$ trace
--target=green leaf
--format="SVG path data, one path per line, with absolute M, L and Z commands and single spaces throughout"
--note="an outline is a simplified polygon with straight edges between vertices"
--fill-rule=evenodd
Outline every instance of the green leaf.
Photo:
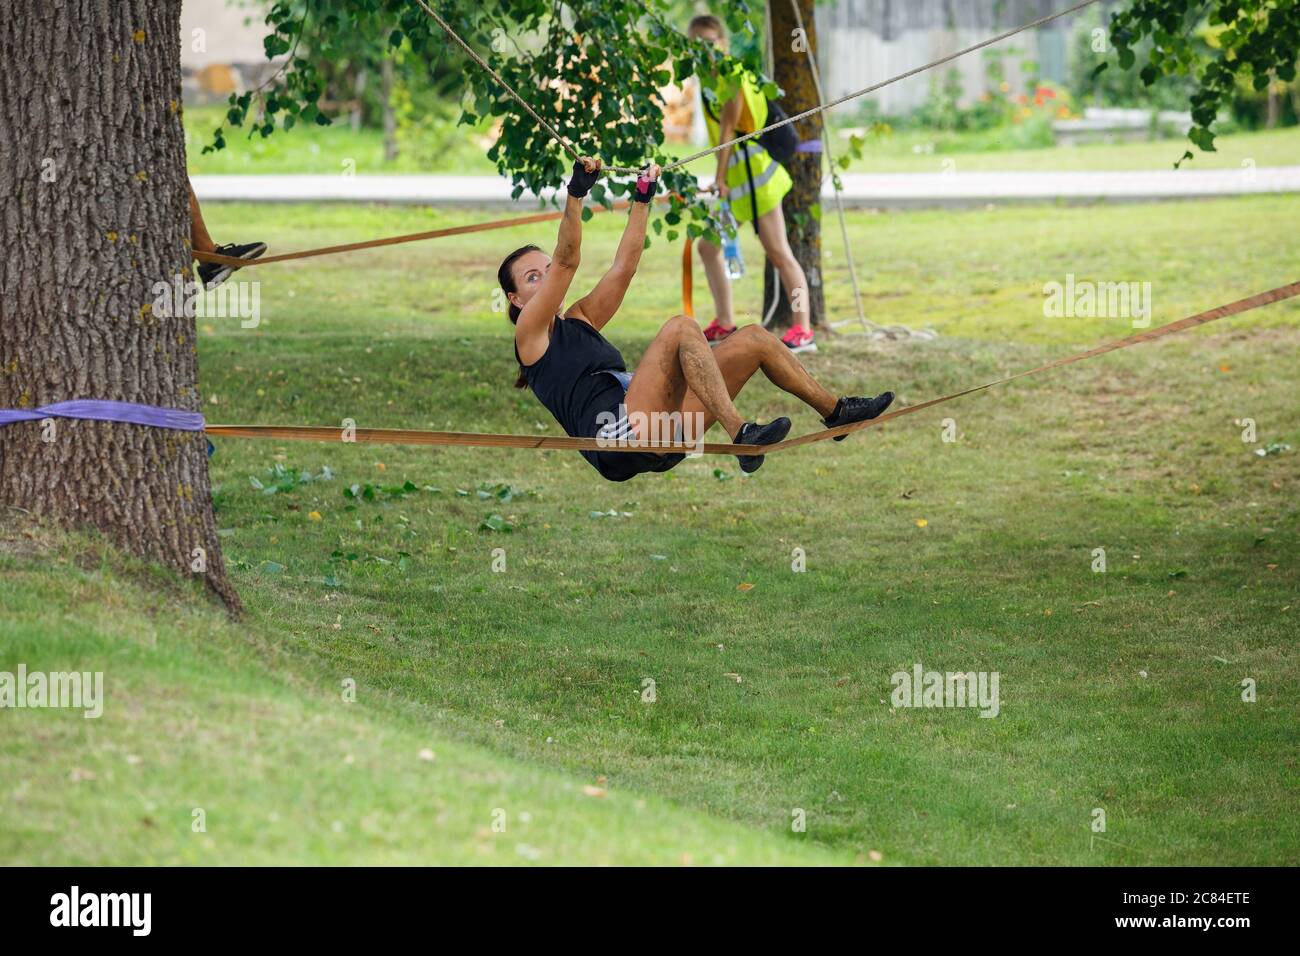
M 513 531 L 513 526 L 508 522 L 500 514 L 491 514 L 484 518 L 480 525 L 480 529 L 498 532 L 508 533 Z
M 1188 134 L 1190 140 L 1204 152 L 1213 152 L 1217 150 L 1214 145 L 1215 135 L 1212 131 L 1203 127 L 1194 127 Z

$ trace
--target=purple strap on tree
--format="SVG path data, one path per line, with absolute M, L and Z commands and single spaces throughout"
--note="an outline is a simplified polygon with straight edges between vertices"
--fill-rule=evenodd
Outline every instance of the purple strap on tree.
M 819 153 L 823 151 L 822 143 L 820 139 L 801 141 L 796 148 L 796 152 L 803 153 Z
M 127 423 L 175 430 L 202 431 L 206 425 L 202 413 L 127 402 L 85 399 L 59 402 L 29 410 L 0 409 L 0 426 L 25 421 L 39 420 L 53 417 Z

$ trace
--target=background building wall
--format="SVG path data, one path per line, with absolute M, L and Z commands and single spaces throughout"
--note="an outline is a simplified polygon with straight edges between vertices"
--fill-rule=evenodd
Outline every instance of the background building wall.
M 828 97 L 836 97 L 867 86 L 1068 6 L 1068 0 L 836 0 L 816 7 L 819 40 Z M 1007 80 L 1015 87 L 1022 76 L 1018 61 L 1026 58 L 1038 61 L 1040 77 L 1060 83 L 1066 79 L 1068 39 L 1082 17 L 1099 24 L 1098 13 L 1086 10 L 1049 26 L 1030 31 L 993 46 L 989 50 L 1019 50 L 1023 53 L 1003 59 Z M 867 97 L 889 116 L 904 113 L 923 104 L 933 83 L 942 80 L 946 70 L 955 69 L 961 77 L 967 103 L 986 91 L 986 60 L 979 52 L 934 71 L 900 82 Z M 1098 7 L 1114 6 L 1113 0 L 1104 0 Z

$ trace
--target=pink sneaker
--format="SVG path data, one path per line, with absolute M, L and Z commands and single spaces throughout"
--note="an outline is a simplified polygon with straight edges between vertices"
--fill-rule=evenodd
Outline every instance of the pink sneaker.
M 704 336 L 709 343 L 714 344 L 723 340 L 736 331 L 736 326 L 725 327 L 721 326 L 716 318 L 703 331 Z
M 806 352 L 817 352 L 817 345 L 811 328 L 797 327 L 790 327 L 782 337 L 782 341 L 793 353 Z

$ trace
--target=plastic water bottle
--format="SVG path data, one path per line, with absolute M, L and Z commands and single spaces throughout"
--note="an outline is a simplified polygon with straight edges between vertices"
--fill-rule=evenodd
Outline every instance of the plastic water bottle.
M 724 201 L 721 205 L 721 214 L 723 229 L 723 241 L 727 275 L 733 281 L 742 278 L 746 272 L 738 238 L 738 230 L 736 221 L 728 203 Z M 727 234 L 728 228 L 732 234 Z

